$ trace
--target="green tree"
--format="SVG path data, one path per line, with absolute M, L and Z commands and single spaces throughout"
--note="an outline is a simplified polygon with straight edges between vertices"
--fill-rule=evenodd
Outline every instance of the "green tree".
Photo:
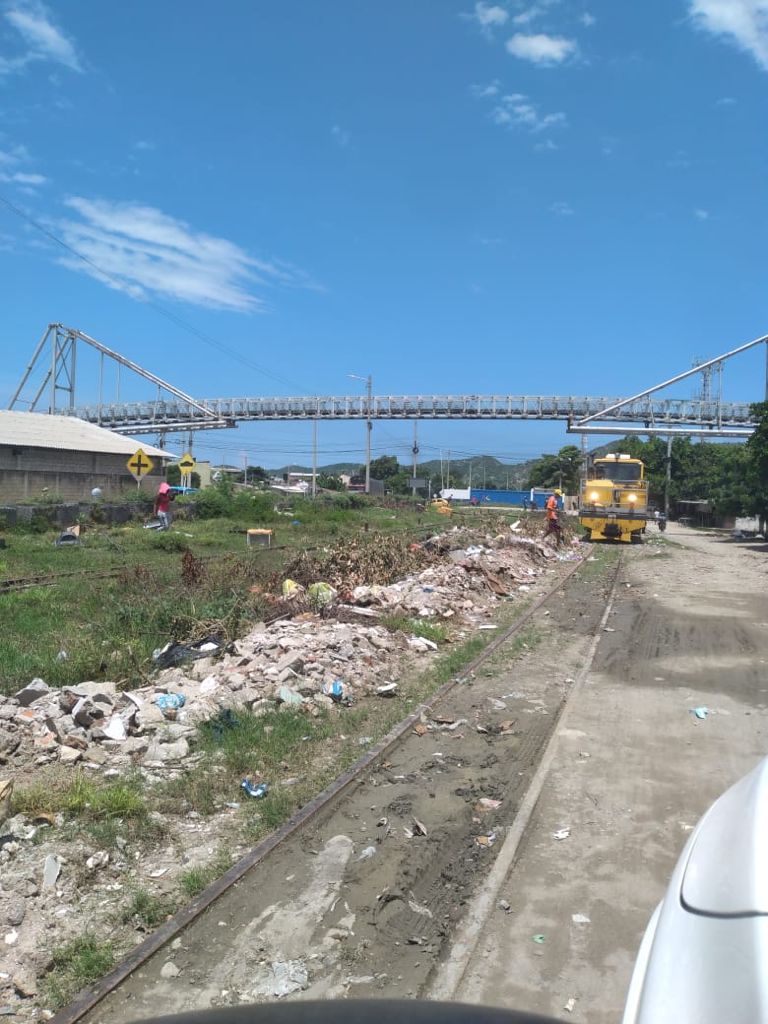
M 178 464 L 171 464 L 167 466 L 166 479 L 170 486 L 181 486 L 181 471 Z M 194 471 L 191 475 L 190 486 L 200 488 L 200 475 Z
M 559 488 L 570 494 L 577 494 L 581 463 L 581 453 L 577 447 L 573 445 L 563 446 L 556 455 L 546 454 L 531 466 L 528 482 L 529 487 Z
M 386 480 L 397 475 L 401 472 L 401 468 L 396 457 L 394 456 L 385 455 L 371 461 L 370 468 L 370 475 L 372 479 L 381 480 Z
M 259 486 L 268 484 L 270 479 L 270 474 L 262 467 L 249 465 L 246 470 L 237 477 L 238 482 L 243 483 L 247 480 L 248 483 L 255 486 Z
M 321 472 L 317 477 L 317 486 L 322 489 L 336 491 L 341 491 L 345 490 L 344 484 L 339 476 Z

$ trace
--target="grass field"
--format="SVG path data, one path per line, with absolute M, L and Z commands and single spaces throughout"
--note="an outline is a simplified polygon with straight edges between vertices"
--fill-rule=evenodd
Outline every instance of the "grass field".
M 178 515 L 170 532 L 161 534 L 143 529 L 141 521 L 118 527 L 86 525 L 79 547 L 55 547 L 58 529 L 44 532 L 6 531 L 7 548 L 0 550 L 0 581 L 47 573 L 82 571 L 83 575 L 49 586 L 0 594 L 0 692 L 11 693 L 37 675 L 52 685 L 74 684 L 85 679 L 111 679 L 128 687 L 145 682 L 153 650 L 171 640 L 183 640 L 214 630 L 229 638 L 241 635 L 250 623 L 263 618 L 265 607 L 260 587 L 300 552 L 318 549 L 354 538 L 375 544 L 375 536 L 398 534 L 414 535 L 422 526 L 446 526 L 445 517 L 403 509 L 394 510 L 369 504 L 359 508 L 342 508 L 299 501 L 286 514 L 276 513 L 262 498 L 251 513 L 242 499 L 229 508 L 229 515 L 203 519 L 184 519 Z M 246 528 L 266 525 L 274 530 L 276 550 L 246 549 Z M 118 568 L 119 576 L 96 579 L 87 573 Z

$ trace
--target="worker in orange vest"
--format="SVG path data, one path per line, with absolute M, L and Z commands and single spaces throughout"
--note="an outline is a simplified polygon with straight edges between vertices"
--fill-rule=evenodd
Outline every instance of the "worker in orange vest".
M 562 490 L 556 489 L 548 498 L 545 505 L 547 521 L 546 537 L 553 533 L 555 534 L 557 544 L 559 547 L 563 540 L 562 532 L 562 528 L 559 522 L 558 509 L 558 498 L 562 497 Z

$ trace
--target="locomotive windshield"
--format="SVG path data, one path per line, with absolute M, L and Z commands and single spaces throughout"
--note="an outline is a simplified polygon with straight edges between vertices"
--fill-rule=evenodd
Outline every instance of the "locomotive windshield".
M 631 483 L 641 480 L 641 465 L 637 463 L 621 462 L 595 462 L 590 479 L 607 479 L 614 482 Z

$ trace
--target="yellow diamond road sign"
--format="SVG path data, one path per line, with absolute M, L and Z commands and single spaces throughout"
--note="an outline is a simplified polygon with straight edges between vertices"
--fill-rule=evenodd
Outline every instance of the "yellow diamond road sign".
M 145 475 L 150 474 L 154 466 L 154 462 L 140 447 L 129 459 L 126 464 L 129 471 L 139 483 Z
M 180 458 L 178 465 L 182 474 L 187 475 L 195 471 L 196 467 L 196 463 L 191 453 L 186 453 Z

